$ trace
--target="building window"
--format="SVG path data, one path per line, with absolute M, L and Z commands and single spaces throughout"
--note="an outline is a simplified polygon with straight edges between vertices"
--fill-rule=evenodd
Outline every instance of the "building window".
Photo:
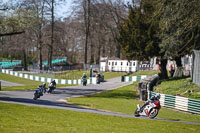
M 135 66 L 135 62 L 133 62 L 133 66 Z
M 132 66 L 132 62 L 130 62 L 130 66 Z
M 115 65 L 117 65 L 117 62 L 115 62 Z
M 109 64 L 110 66 L 110 61 Z
M 121 67 L 123 64 L 123 62 L 121 62 Z
M 127 67 L 129 63 L 127 61 Z
M 114 66 L 114 62 L 112 62 L 112 66 Z

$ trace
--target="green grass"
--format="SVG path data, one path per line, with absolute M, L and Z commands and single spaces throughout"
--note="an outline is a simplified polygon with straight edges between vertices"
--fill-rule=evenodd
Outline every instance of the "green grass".
M 146 75 L 152 75 L 157 74 L 161 71 L 148 70 L 143 70 L 145 71 L 139 71 L 128 76 L 133 76 Z
M 133 114 L 136 108 L 136 106 L 139 102 L 141 105 L 141 102 L 136 98 L 140 97 L 138 95 L 137 87 L 138 85 L 136 81 L 133 85 L 131 85 L 123 87 L 113 90 L 108 91 L 101 93 L 95 94 L 90 96 L 75 98 L 66 99 L 68 100 L 68 102 L 77 104 L 81 106 L 84 106 L 91 107 L 91 104 L 93 104 L 93 107 L 97 109 L 107 110 L 109 111 L 116 112 L 120 112 L 126 114 Z M 157 117 L 159 118 L 163 118 L 167 119 L 176 120 L 189 121 L 200 122 L 200 116 L 198 115 L 189 114 L 183 113 L 169 109 L 165 108 L 161 108 L 161 109 Z
M 89 71 L 79 70 L 68 70 L 66 71 L 60 72 L 53 74 L 47 74 L 45 73 L 41 74 L 37 74 L 31 73 L 31 75 L 35 75 L 43 77 L 49 77 L 59 79 L 64 79 L 68 80 L 72 79 L 70 80 L 77 79 L 81 79 L 81 78 L 84 72 L 86 74 L 88 78 L 90 77 L 90 73 Z M 119 77 L 125 75 L 127 75 L 127 73 L 123 72 L 105 72 L 101 73 L 104 75 L 104 80 L 110 79 L 112 78 Z M 25 73 L 27 72 L 22 72 Z M 93 74 L 95 74 L 94 72 Z
M 195 84 L 191 82 L 191 78 L 188 78 L 174 79 L 173 78 L 168 80 L 163 80 L 161 84 L 155 87 L 157 92 L 164 93 L 164 94 L 177 95 L 183 96 L 196 99 L 200 99 L 200 87 L 199 87 Z
M 156 121 L 139 119 L 131 118 L 127 118 L 112 116 L 108 116 L 96 114 L 79 112 L 75 112 L 71 111 L 48 108 L 33 107 L 21 105 L 10 104 L 0 103 L 0 132 L 3 133 L 141 133 L 145 132 L 152 133 L 156 132 L 175 133 L 179 132 L 183 133 L 194 132 L 199 132 L 200 129 L 200 125 L 193 125 L 181 123 L 168 122 L 162 121 Z
M 103 72 L 104 77 L 104 81 L 105 80 L 113 78 L 122 76 L 127 74 L 128 73 L 120 72 Z
M 66 79 L 81 79 L 81 78 L 84 72 L 87 76 L 88 77 L 90 77 L 90 75 L 89 71 L 79 70 L 72 70 L 74 71 L 69 70 L 67 71 L 63 71 L 65 72 L 55 74 L 55 78 Z
M 2 89 L 3 91 L 14 90 L 27 90 L 36 89 L 37 87 L 38 86 L 42 84 L 42 82 L 31 80 L 27 79 L 14 76 L 8 75 L 9 74 L 0 73 L 0 80 L 2 80 L 14 83 L 22 84 L 24 86 L 11 86 L 13 87 L 7 86 L 3 86 Z M 69 85 L 62 85 L 58 84 L 57 87 L 58 87 L 71 86 Z
M 87 77 L 90 77 L 90 73 L 89 71 L 85 71 L 81 70 L 80 71 L 74 70 L 72 71 L 66 71 L 61 73 L 57 73 L 55 76 L 55 78 L 64 79 L 79 79 L 81 78 L 83 73 L 86 73 Z M 112 72 L 103 72 L 104 77 L 104 81 L 105 80 L 112 78 L 119 77 L 124 75 L 127 73 Z M 93 74 L 95 74 L 94 72 Z

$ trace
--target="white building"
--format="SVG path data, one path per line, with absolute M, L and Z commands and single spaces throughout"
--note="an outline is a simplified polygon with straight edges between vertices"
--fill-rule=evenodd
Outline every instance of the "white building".
M 136 72 L 138 69 L 138 61 L 134 60 L 129 60 L 131 61 L 125 60 L 124 60 L 117 58 L 113 58 L 115 59 L 111 59 L 105 60 L 100 62 L 100 71 L 108 71 L 123 72 Z

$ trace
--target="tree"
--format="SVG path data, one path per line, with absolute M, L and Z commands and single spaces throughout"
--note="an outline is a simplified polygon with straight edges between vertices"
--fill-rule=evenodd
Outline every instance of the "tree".
M 90 11 L 91 1 L 89 0 L 83 0 L 83 6 L 84 12 L 84 16 L 85 30 L 85 44 L 84 59 L 84 64 L 87 64 L 87 55 L 88 43 L 88 39 L 90 32 Z
M 39 51 L 38 55 L 39 57 L 39 64 L 40 70 L 42 70 L 43 60 L 43 55 L 42 51 L 44 46 L 44 29 L 47 25 L 47 20 L 45 17 L 47 13 L 49 10 L 47 7 L 47 1 L 36 1 L 24 0 L 20 5 L 20 11 L 23 15 L 24 18 L 26 18 L 27 29 L 31 31 L 32 34 L 29 34 L 32 40 L 30 41 L 34 41 L 36 42 L 35 45 Z
M 112 33 L 112 36 L 116 44 L 116 57 L 120 58 L 121 50 L 120 44 L 117 39 L 118 39 L 119 35 L 119 30 L 120 28 L 119 27 L 122 20 L 123 22 L 123 19 L 127 18 L 127 14 L 128 15 L 126 8 L 127 9 L 125 5 L 126 5 L 124 1 L 122 0 L 115 0 L 117 1 L 107 0 L 109 1 L 102 0 L 102 2 L 104 5 L 103 7 L 106 12 L 107 15 L 108 13 L 109 18 L 113 19 L 111 24 L 110 21 L 106 21 L 105 23 L 107 28 L 109 28 L 111 33 Z
M 23 28 L 23 26 L 21 22 L 21 19 L 19 17 L 19 13 L 18 15 L 16 11 L 11 11 L 14 13 L 10 13 L 11 8 L 10 6 L 0 5 L 1 9 L 0 7 L 0 37 L 5 36 L 9 36 L 14 35 L 21 34 L 25 32 Z M 6 13 L 11 15 L 8 16 L 4 16 L 3 14 Z
M 161 50 L 164 54 L 164 57 L 170 59 L 174 59 L 176 62 L 177 67 L 178 71 L 183 71 L 182 66 L 181 57 L 185 56 L 183 55 L 191 54 L 193 49 L 200 49 L 200 44 L 199 46 L 200 40 L 200 31 L 199 18 L 200 4 L 199 0 L 175 0 L 167 1 L 159 0 L 158 3 L 160 3 L 157 7 L 156 17 L 159 18 L 160 35 L 160 39 L 162 40 L 159 46 Z M 178 76 L 182 76 L 182 74 L 180 75 L 175 75 Z
M 148 60 L 151 58 L 156 56 L 160 58 L 161 66 L 161 74 L 162 78 L 168 78 L 167 72 L 166 68 L 167 60 L 160 51 L 159 43 L 161 42 L 160 38 L 158 36 L 159 31 L 158 20 L 152 17 L 155 11 L 155 6 L 153 5 L 157 4 L 152 0 L 153 1 L 145 1 L 145 0 L 141 2 L 139 6 L 134 4 L 130 5 L 129 6 L 129 14 L 128 19 L 124 19 L 126 20 L 122 23 L 121 22 L 120 30 L 119 43 L 120 41 L 122 47 L 125 52 L 127 58 L 130 59 L 144 60 Z
M 171 58 L 176 60 L 176 62 L 177 66 L 181 67 L 182 66 L 181 61 L 181 57 L 187 54 L 190 54 L 194 48 L 199 50 L 200 46 L 199 44 L 200 40 L 199 38 L 200 33 L 199 16 L 200 16 L 198 12 L 200 11 L 199 6 L 200 8 L 200 4 L 199 0 L 173 0 L 169 1 L 165 1 L 167 2 L 162 1 L 162 8 L 159 7 L 159 13 L 158 17 L 160 17 L 160 26 L 161 30 L 160 34 L 161 34 L 162 41 L 160 45 L 162 51 L 165 51 L 165 57 L 171 57 Z

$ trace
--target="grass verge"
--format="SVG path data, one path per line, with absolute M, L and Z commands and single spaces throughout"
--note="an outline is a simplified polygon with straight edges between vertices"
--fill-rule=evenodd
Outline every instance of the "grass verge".
M 118 77 L 122 76 L 127 74 L 128 73 L 120 72 L 103 72 L 104 77 L 104 81 L 105 80 Z
M 142 70 L 144 71 L 139 71 L 128 76 L 134 76 L 147 75 L 152 75 L 157 74 L 161 71 L 148 70 Z
M 35 75 L 45 77 L 49 77 L 59 79 L 73 80 L 74 79 L 81 79 L 81 78 L 84 72 L 86 74 L 88 78 L 90 77 L 90 73 L 89 71 L 79 70 L 68 70 L 66 71 L 65 71 L 53 74 L 36 74 L 30 73 L 33 75 Z M 112 78 L 118 77 L 128 74 L 124 72 L 103 72 L 104 78 L 106 80 Z M 24 73 L 26 73 L 25 71 Z M 94 72 L 93 74 L 95 74 Z
M 199 132 L 200 126 L 198 125 L 193 125 L 181 123 L 168 122 L 162 121 L 156 121 L 139 119 L 131 118 L 127 118 L 112 116 L 108 116 L 96 114 L 69 111 L 67 110 L 62 110 L 49 108 L 33 107 L 21 105 L 12 104 L 0 103 L 0 132 L 3 133 L 53 133 L 51 132 L 60 133 L 129 133 L 133 133 L 149 132 L 147 133 L 162 132 L 168 133 L 177 132 L 185 133 L 192 132 Z
M 116 89 L 114 90 L 106 91 L 106 92 L 95 94 L 90 96 L 75 98 L 66 99 L 69 101 L 67 102 L 73 103 L 78 105 L 83 106 L 91 107 L 91 103 L 92 104 L 94 108 L 98 109 L 107 110 L 114 112 L 120 112 L 126 114 L 133 114 L 136 108 L 136 106 L 139 102 L 140 104 L 142 103 L 136 99 L 140 96 L 138 96 L 137 85 L 138 85 L 136 81 L 134 84 Z M 161 109 L 157 117 L 160 118 L 175 120 L 188 121 L 196 122 L 200 122 L 200 116 L 187 113 L 184 113 L 165 108 L 161 108 Z
M 155 90 L 160 93 L 168 94 L 172 95 L 176 95 L 192 98 L 196 99 L 200 99 L 200 86 L 199 88 L 196 84 L 192 83 L 191 79 L 190 78 L 186 78 L 176 79 L 173 78 L 168 80 L 163 80 L 161 84 L 155 87 Z
M 41 85 L 43 83 L 41 82 L 27 79 L 14 76 L 8 75 L 9 74 L 0 73 L 0 80 L 2 80 L 14 83 L 21 84 L 24 86 L 3 86 L 2 89 L 3 91 L 14 90 L 26 90 L 37 89 L 37 86 Z M 57 87 L 58 87 L 71 86 L 69 85 L 59 85 L 58 83 Z

